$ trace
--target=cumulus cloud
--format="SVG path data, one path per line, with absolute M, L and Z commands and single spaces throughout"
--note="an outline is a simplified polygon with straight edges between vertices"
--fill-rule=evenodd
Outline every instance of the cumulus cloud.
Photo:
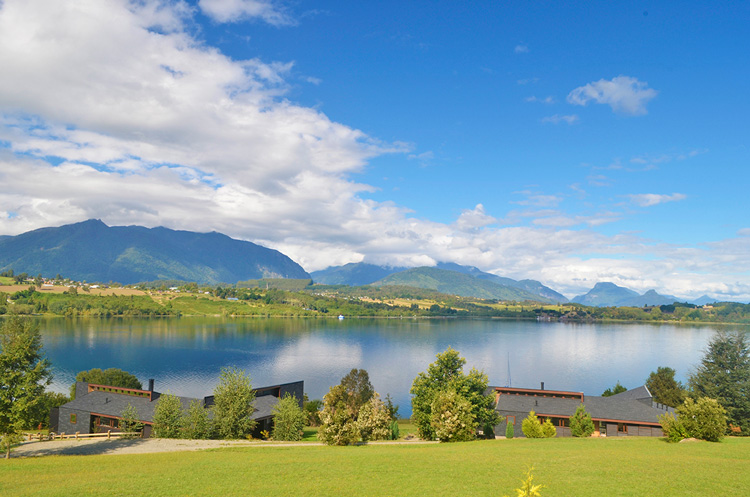
M 514 51 L 516 54 L 527 53 L 529 52 L 529 50 L 528 46 L 519 44 L 515 46 Z
M 199 0 L 198 4 L 203 13 L 214 20 L 221 23 L 228 23 L 241 21 L 256 18 L 275 26 L 290 25 L 297 23 L 286 11 L 286 10 L 280 2 L 272 0 Z
M 648 87 L 647 82 L 642 82 L 635 78 L 621 75 L 609 80 L 602 79 L 574 89 L 568 94 L 567 101 L 572 104 L 584 106 L 593 101 L 597 103 L 609 105 L 615 112 L 632 115 L 642 115 L 647 113 L 646 104 L 657 95 L 657 91 Z
M 579 116 L 575 115 L 562 115 L 556 114 L 554 115 L 545 117 L 541 119 L 541 123 L 550 123 L 555 124 L 566 123 L 570 125 L 575 123 L 579 120 Z
M 683 200 L 687 198 L 686 194 L 676 193 L 670 194 L 632 194 L 628 196 L 633 203 L 642 207 L 648 207 L 664 203 Z
M 532 96 L 525 98 L 526 103 L 527 102 L 534 102 L 538 103 L 551 104 L 555 103 L 555 100 L 553 96 L 549 96 L 542 98 L 534 96 Z

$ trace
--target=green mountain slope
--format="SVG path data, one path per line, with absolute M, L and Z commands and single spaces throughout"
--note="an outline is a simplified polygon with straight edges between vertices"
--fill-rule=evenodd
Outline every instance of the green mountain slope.
M 245 241 L 236 240 L 219 233 L 199 233 L 173 230 L 161 227 L 151 229 L 137 226 L 109 227 L 98 219 L 54 228 L 45 228 L 10 237 L 0 239 L 0 270 L 12 269 L 17 273 L 24 272 L 51 277 L 59 273 L 79 281 L 114 281 L 126 284 L 163 279 L 185 280 L 208 284 L 265 278 L 310 278 L 303 268 L 282 253 Z
M 408 269 L 404 267 L 397 267 L 381 266 L 365 263 L 350 263 L 342 266 L 332 267 L 323 270 L 312 272 L 311 275 L 315 283 L 327 285 L 339 285 L 360 286 L 367 285 L 384 278 L 391 274 Z
M 374 286 L 408 286 L 435 290 L 446 294 L 487 299 L 494 299 L 510 301 L 523 301 L 528 300 L 544 302 L 551 302 L 547 299 L 543 299 L 539 296 L 514 287 L 499 285 L 490 281 L 477 278 L 463 273 L 431 267 L 419 267 L 392 274 L 383 279 L 373 283 Z
M 609 282 L 598 283 L 587 293 L 573 298 L 573 302 L 591 306 L 608 307 L 614 306 L 621 307 L 642 307 L 646 305 L 661 305 L 670 304 L 681 300 L 671 295 L 662 295 L 651 289 L 642 295 L 634 291 L 614 284 Z

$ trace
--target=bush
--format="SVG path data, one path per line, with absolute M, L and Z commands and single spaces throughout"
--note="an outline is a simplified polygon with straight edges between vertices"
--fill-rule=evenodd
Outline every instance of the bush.
M 486 423 L 483 428 L 483 435 L 485 439 L 490 439 L 494 440 L 495 438 L 494 425 L 490 423 Z
M 207 409 L 205 409 L 201 401 L 197 400 L 190 401 L 189 407 L 182 420 L 183 434 L 183 438 L 190 439 L 207 439 L 211 437 L 212 433 L 212 423 Z
M 287 393 L 274 407 L 272 411 L 274 414 L 274 426 L 272 432 L 272 436 L 274 440 L 289 441 L 298 441 L 302 439 L 304 425 L 306 418 L 305 412 L 299 407 L 299 403 L 296 397 Z
M 542 425 L 542 433 L 544 438 L 552 438 L 557 435 L 556 428 L 553 424 L 550 418 L 547 418 Z
M 390 412 L 380 398 L 379 394 L 375 393 L 371 399 L 361 407 L 357 421 L 357 426 L 359 430 L 362 441 L 366 442 L 369 440 L 388 440 L 391 435 L 391 421 Z
M 668 442 L 679 442 L 679 441 L 690 437 L 681 422 L 671 413 L 666 413 L 658 417 L 658 418 Z
M 531 411 L 527 417 L 523 420 L 522 425 L 522 432 L 526 438 L 543 438 L 544 436 L 541 424 L 535 412 Z
M 448 442 L 467 441 L 475 439 L 475 435 L 477 426 L 475 418 L 472 412 L 472 406 L 470 402 L 453 390 L 447 390 L 437 395 L 431 405 L 431 426 L 437 439 L 441 442 Z
M 577 408 L 575 413 L 570 419 L 570 430 L 572 435 L 576 437 L 588 437 L 592 435 L 595 430 L 593 422 L 590 415 L 586 410 L 584 405 L 580 404 Z
M 131 433 L 140 432 L 143 428 L 143 424 L 139 420 L 139 414 L 136 408 L 132 404 L 128 403 L 127 407 L 122 411 L 119 425 L 122 432 L 127 433 Z M 127 435 L 122 438 L 133 438 L 138 435 Z
M 684 403 L 676 409 L 679 421 L 685 429 L 689 436 L 698 439 L 717 442 L 722 439 L 726 432 L 727 428 L 727 419 L 725 409 L 714 399 L 704 397 L 694 401 L 690 398 L 686 399 Z
M 514 424 L 507 422 L 506 423 L 506 430 L 505 435 L 507 439 L 512 439 L 514 436 Z
M 249 376 L 242 370 L 230 367 L 222 369 L 219 383 L 214 390 L 214 404 L 212 408 L 214 414 L 213 421 L 219 436 L 224 439 L 242 439 L 252 432 L 256 424 L 250 417 L 253 411 L 253 404 L 255 396 Z
M 323 401 L 319 399 L 315 399 L 304 402 L 304 410 L 306 414 L 306 421 L 309 426 L 317 427 L 321 425 L 320 411 L 323 406 Z
M 332 395 L 333 390 L 341 387 L 340 385 L 332 388 L 324 398 L 325 404 L 320 416 L 321 420 L 321 426 L 318 432 L 318 439 L 329 445 L 349 445 L 358 441 L 360 437 L 358 427 L 348 411 L 346 404 L 340 400 L 335 403 L 331 401 L 336 394 Z
M 392 420 L 390 426 L 390 440 L 398 440 L 400 436 L 400 430 L 399 425 L 397 420 Z
M 160 396 L 157 402 L 154 411 L 153 423 L 154 436 L 162 438 L 180 438 L 182 425 L 182 406 L 178 397 L 167 393 Z

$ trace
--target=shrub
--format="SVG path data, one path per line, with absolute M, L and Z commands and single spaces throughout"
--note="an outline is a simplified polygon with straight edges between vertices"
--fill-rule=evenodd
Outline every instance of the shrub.
M 678 442 L 681 440 L 690 437 L 681 422 L 671 413 L 666 413 L 658 417 L 658 418 L 666 438 L 670 442 Z
M 318 439 L 329 445 L 347 445 L 355 443 L 359 440 L 359 430 L 348 411 L 346 404 L 342 400 L 335 403 L 330 401 L 329 397 L 333 393 L 329 391 L 329 393 L 324 397 L 325 405 L 320 415 L 321 421 L 321 426 L 318 432 Z M 341 386 L 332 387 L 331 391 Z
M 483 428 L 483 434 L 485 439 L 495 439 L 494 425 L 490 423 L 485 423 L 484 427 Z
M 431 425 L 437 439 L 442 442 L 452 442 L 474 440 L 477 426 L 472 410 L 472 405 L 464 398 L 453 390 L 449 390 L 440 393 L 436 396 L 431 405 Z
M 506 422 L 506 428 L 505 435 L 507 439 L 512 439 L 514 436 L 514 424 L 510 423 L 511 422 Z
M 304 409 L 307 418 L 306 421 L 309 426 L 317 427 L 321 425 L 320 411 L 323 406 L 323 401 L 319 399 L 315 399 L 304 402 Z
M 371 399 L 361 407 L 357 421 L 357 425 L 362 441 L 366 442 L 369 440 L 386 440 L 390 438 L 391 434 L 391 419 L 390 414 L 386 406 L 382 401 L 377 393 L 374 393 Z
M 214 390 L 214 404 L 212 408 L 214 416 L 213 421 L 219 436 L 224 439 L 242 439 L 252 432 L 256 424 L 250 417 L 253 411 L 253 404 L 255 396 L 249 376 L 242 370 L 230 367 L 222 369 L 219 383 Z
M 119 425 L 122 432 L 129 433 L 140 432 L 144 426 L 139 420 L 139 415 L 137 409 L 132 404 L 128 403 L 127 407 L 122 411 Z M 137 435 L 127 435 L 122 438 L 132 438 Z
M 525 437 L 530 438 L 543 438 L 544 436 L 541 424 L 535 412 L 531 411 L 527 417 L 523 420 L 522 425 L 522 431 Z
M 550 418 L 547 418 L 542 425 L 542 434 L 544 438 L 551 438 L 555 437 L 557 433 L 556 428 L 553 424 Z
M 570 430 L 572 435 L 576 437 L 588 437 L 592 435 L 595 430 L 593 422 L 590 415 L 586 410 L 584 405 L 580 404 L 577 408 L 575 413 L 570 419 Z
M 201 401 L 197 400 L 190 401 L 189 407 L 182 420 L 183 432 L 183 438 L 190 439 L 207 439 L 211 437 L 212 431 L 212 423 L 207 409 L 205 409 Z
M 274 414 L 274 426 L 272 432 L 273 440 L 292 441 L 298 441 L 302 439 L 304 425 L 306 418 L 305 412 L 299 407 L 299 403 L 296 397 L 287 393 L 274 407 L 272 411 Z
M 400 436 L 400 430 L 399 425 L 397 420 L 392 420 L 390 426 L 390 440 L 398 440 Z
M 153 421 L 154 436 L 162 438 L 179 438 L 181 434 L 182 420 L 182 407 L 179 398 L 168 393 L 160 396 L 155 407 Z
M 694 401 L 690 398 L 686 399 L 684 403 L 676 409 L 678 415 L 678 419 L 690 437 L 716 442 L 722 439 L 726 432 L 727 428 L 727 419 L 725 409 L 714 399 L 704 397 Z
M 516 489 L 516 493 L 517 497 L 540 497 L 541 495 L 540 491 L 545 485 L 533 485 L 534 476 L 532 475 L 533 467 L 531 467 L 527 472 L 527 476 L 522 482 L 521 487 Z

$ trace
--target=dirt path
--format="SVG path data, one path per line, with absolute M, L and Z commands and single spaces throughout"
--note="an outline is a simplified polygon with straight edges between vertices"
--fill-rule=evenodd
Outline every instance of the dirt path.
M 13 450 L 10 457 L 34 457 L 56 455 L 96 455 L 137 454 L 182 451 L 191 451 L 216 448 L 237 447 L 253 447 L 264 448 L 298 446 L 320 446 L 324 444 L 316 442 L 272 442 L 250 441 L 198 440 L 163 439 L 148 439 L 112 440 L 63 440 L 36 442 L 27 442 Z M 437 442 L 413 441 L 383 442 L 371 442 L 370 445 L 383 444 L 404 444 L 435 443 Z

